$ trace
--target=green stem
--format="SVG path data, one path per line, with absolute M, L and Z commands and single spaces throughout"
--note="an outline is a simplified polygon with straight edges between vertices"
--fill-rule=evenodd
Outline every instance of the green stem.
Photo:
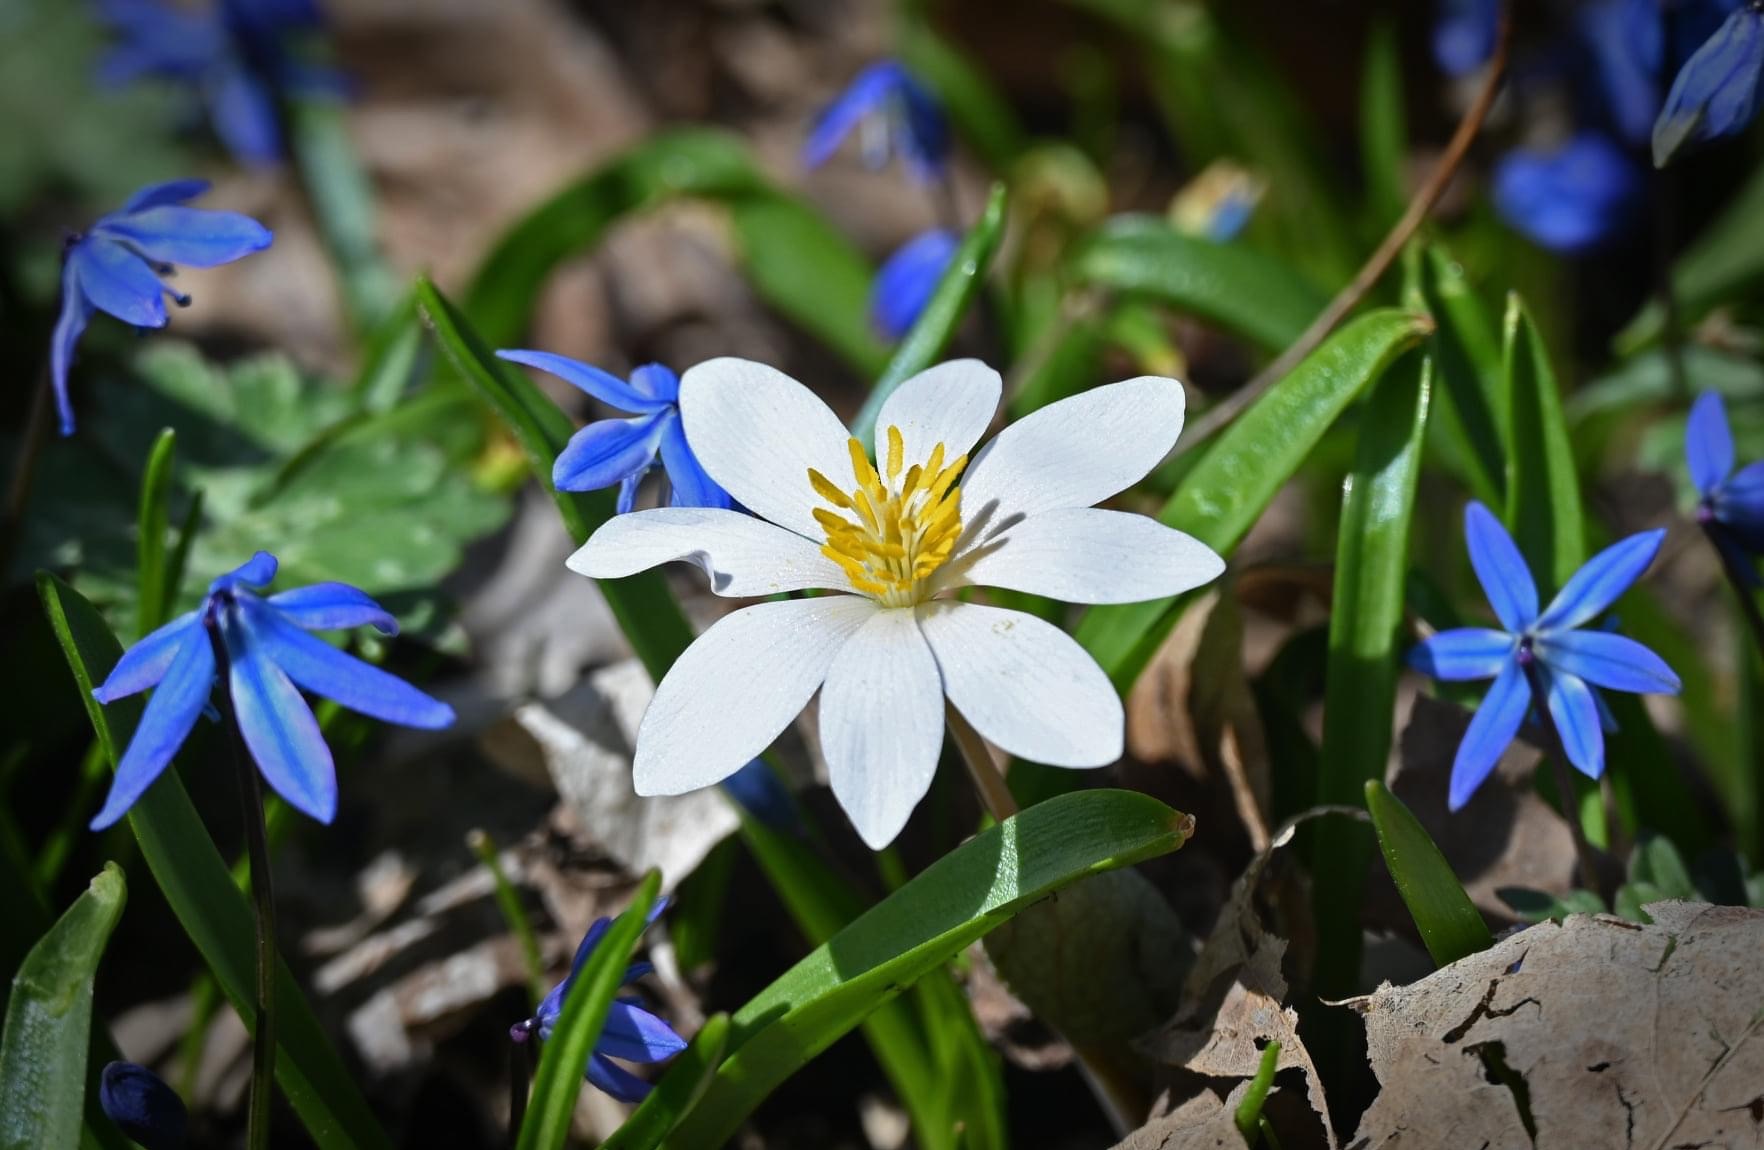
M 538 941 L 514 887 L 508 878 L 495 843 L 485 831 L 473 828 L 466 836 L 467 844 L 492 876 L 497 903 L 506 923 L 519 942 L 527 971 L 532 1000 L 535 1005 L 543 999 L 548 990 L 543 960 Z

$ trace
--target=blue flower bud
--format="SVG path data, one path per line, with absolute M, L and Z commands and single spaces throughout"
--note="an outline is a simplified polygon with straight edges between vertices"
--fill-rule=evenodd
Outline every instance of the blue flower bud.
M 1740 132 L 1755 114 L 1760 77 L 1764 74 L 1764 2 L 1754 0 L 1730 14 L 1713 35 L 1694 53 L 1679 72 L 1653 128 L 1652 148 L 1655 167 L 1663 167 L 1687 147 Z
M 99 1099 L 102 1110 L 126 1136 L 147 1150 L 175 1150 L 185 1144 L 187 1113 L 184 1103 L 168 1085 L 146 1068 L 129 1062 L 113 1061 L 105 1066 L 101 1075 Z

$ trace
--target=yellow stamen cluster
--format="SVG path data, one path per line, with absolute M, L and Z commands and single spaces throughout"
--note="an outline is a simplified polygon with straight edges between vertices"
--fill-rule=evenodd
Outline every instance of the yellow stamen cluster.
M 924 464 L 903 468 L 904 443 L 898 426 L 886 429 L 887 450 L 882 474 L 870 463 L 861 443 L 853 437 L 848 444 L 858 488 L 847 494 L 817 470 L 809 469 L 809 479 L 818 495 L 847 515 L 819 507 L 812 512 L 828 535 L 822 553 L 845 570 L 855 588 L 890 606 L 910 606 L 928 596 L 927 579 L 948 560 L 961 531 L 960 492 L 952 487 L 967 462 L 966 454 L 945 465 L 945 446 L 937 443 Z

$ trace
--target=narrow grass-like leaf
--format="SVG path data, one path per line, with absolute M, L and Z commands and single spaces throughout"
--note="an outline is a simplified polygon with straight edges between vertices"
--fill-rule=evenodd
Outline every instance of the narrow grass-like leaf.
M 993 257 L 1002 238 L 1008 198 L 1003 184 L 994 184 L 981 217 L 964 238 L 923 312 L 895 351 L 852 423 L 852 434 L 865 444 L 872 444 L 875 421 L 884 401 L 905 380 L 935 364 L 979 293 Z
M 13 979 L 0 1046 L 0 1149 L 17 1150 L 72 1146 L 79 1140 L 86 1098 L 94 979 L 106 946 L 127 899 L 123 871 L 110 862 L 26 956 Z
M 1353 470 L 1346 481 L 1339 529 L 1330 623 L 1321 766 L 1316 802 L 1323 804 L 1353 804 L 1367 781 L 1383 776 L 1392 743 L 1411 526 L 1429 411 L 1433 371 L 1431 360 L 1416 350 L 1390 369 L 1366 404 Z M 1372 846 L 1361 823 L 1325 819 L 1315 828 L 1313 901 L 1319 942 L 1314 978 L 1320 994 L 1331 998 L 1353 993 L 1359 966 L 1361 930 L 1359 908 Z
M 709 1087 L 726 1049 L 730 1030 L 730 1020 L 728 1014 L 718 1013 L 707 1018 L 685 1051 L 676 1058 L 651 1092 L 616 1131 L 600 1145 L 600 1150 L 654 1150 L 691 1107 L 697 1103 Z
M 911 20 L 898 37 L 898 52 L 910 71 L 933 90 L 962 137 L 993 171 L 1005 171 L 1026 146 L 1027 136 L 1012 107 L 975 62 L 921 20 Z
M 1364 793 L 1386 864 L 1436 966 L 1441 967 L 1492 946 L 1493 938 L 1479 911 L 1473 905 L 1443 854 L 1408 808 L 1377 779 L 1365 783 Z
M 1247 1146 L 1255 1147 L 1262 1118 L 1262 1112 L 1276 1076 L 1282 1045 L 1279 1041 L 1269 1041 L 1263 1051 L 1257 1070 L 1234 1115 L 1234 1121 Z
M 150 452 L 143 477 L 139 501 L 137 550 L 138 566 L 137 636 L 145 636 L 165 622 L 165 607 L 171 597 L 167 589 L 166 537 L 169 523 L 169 502 L 175 457 L 176 432 L 168 426 L 161 431 Z
M 758 1104 L 778 1085 L 879 1006 L 1029 904 L 1084 876 L 1177 850 L 1192 830 L 1192 820 L 1141 794 L 1099 788 L 1050 799 L 985 830 L 939 860 L 838 933 L 741 1008 L 734 1017 L 729 1052 L 704 1100 L 684 1118 L 664 1145 L 680 1149 L 723 1145 Z
M 1493 507 L 1505 506 L 1507 446 L 1507 401 L 1503 385 L 1501 345 L 1489 313 L 1460 268 L 1439 246 L 1425 245 L 1417 254 L 1415 275 L 1418 300 L 1410 303 L 1430 313 L 1436 325 L 1430 348 L 1437 378 L 1438 401 L 1434 421 L 1462 445 L 1463 465 L 1470 488 L 1476 497 Z
M 1719 215 L 1679 256 L 1673 267 L 1671 280 L 1678 304 L 1688 322 L 1698 319 L 1707 311 L 1764 281 L 1764 168 L 1759 168 Z M 1624 357 L 1661 338 L 1665 328 L 1665 311 L 1658 299 L 1652 299 L 1617 337 L 1616 348 Z
M 1337 332 L 1236 420 L 1205 453 L 1160 512 L 1159 521 L 1189 534 L 1227 556 L 1344 410 L 1402 353 L 1426 335 L 1430 321 L 1406 311 L 1380 310 L 1361 317 Z M 1144 603 L 1092 608 L 1081 621 L 1075 635 L 1122 689 L 1129 687 L 1174 622 L 1173 598 Z
M 1239 244 L 1222 244 L 1181 233 L 1159 217 L 1121 216 L 1110 220 L 1076 257 L 1072 271 L 1077 281 L 1127 292 L 1142 293 L 1240 336 L 1271 352 L 1281 350 L 1296 340 L 1329 301 L 1297 270 L 1278 259 Z
M 397 305 L 397 282 L 380 250 L 373 188 L 349 137 L 344 101 L 317 96 L 295 100 L 290 108 L 291 144 L 304 187 L 338 275 L 356 332 L 373 333 Z
M 200 820 L 175 770 L 168 769 L 134 804 L 127 816 L 144 858 L 166 900 L 247 1027 L 255 1028 L 254 914 Z M 276 1082 L 320 1150 L 390 1148 L 351 1072 L 344 1066 L 285 963 L 278 968 Z M 121 647 L 92 604 L 51 574 L 41 573 L 37 580 L 38 591 L 101 745 L 112 767 L 132 736 L 142 708 L 132 698 L 102 708 L 90 695 L 121 657 Z
M 562 1007 L 562 1011 L 550 1037 L 544 1043 L 530 1102 L 517 1144 L 519 1150 L 559 1150 L 565 1144 L 589 1060 L 660 889 L 660 873 L 652 870 L 640 883 L 627 910 L 616 919 L 579 971 Z
M 1556 377 L 1543 340 L 1520 298 L 1509 296 L 1503 339 L 1508 413 L 1506 507 L 1505 521 L 1538 580 L 1545 602 L 1585 560 L 1585 541 L 1579 485 Z
M 1381 233 L 1395 223 L 1405 209 L 1409 193 L 1407 166 L 1408 143 L 1402 76 L 1402 57 L 1395 23 L 1387 17 L 1374 24 L 1368 37 L 1360 89 L 1360 126 L 1363 180 L 1368 194 L 1371 230 Z
M 536 1006 L 545 997 L 549 989 L 540 948 L 529 918 L 517 892 L 508 877 L 494 840 L 483 829 L 473 829 L 467 833 L 467 844 L 491 876 L 497 905 L 506 925 L 519 944 L 527 974 L 532 1006 Z

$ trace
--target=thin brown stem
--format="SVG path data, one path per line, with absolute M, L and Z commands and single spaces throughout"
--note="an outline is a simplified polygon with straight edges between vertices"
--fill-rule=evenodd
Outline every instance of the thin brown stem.
M 995 820 L 1001 821 L 1019 812 L 1019 807 L 985 742 L 953 705 L 946 707 L 946 725 L 961 754 L 984 805 Z
M 1548 706 L 1547 692 L 1539 669 L 1535 662 L 1526 665 L 1526 673 L 1532 696 L 1534 709 L 1545 734 L 1545 755 L 1553 766 L 1561 812 L 1571 830 L 1579 866 L 1581 885 L 1586 889 L 1598 894 L 1602 893 L 1592 849 L 1586 837 L 1576 800 L 1576 793 L 1563 743 Z
M 1382 277 L 1436 205 L 1460 167 L 1494 103 L 1506 71 L 1511 40 L 1512 2 L 1508 0 L 1501 5 L 1496 45 L 1478 93 L 1461 120 L 1445 152 L 1403 214 L 1353 279 L 1340 291 L 1295 342 L 1250 381 L 1191 422 L 1174 453 L 1179 454 L 1202 442 L 1227 424 L 1303 361 L 1361 302 Z
M 22 532 L 23 521 L 38 464 L 47 439 L 51 420 L 52 392 L 47 361 L 32 387 L 30 404 L 8 488 L 3 521 L 0 521 L 0 575 L 9 569 L 16 543 Z

